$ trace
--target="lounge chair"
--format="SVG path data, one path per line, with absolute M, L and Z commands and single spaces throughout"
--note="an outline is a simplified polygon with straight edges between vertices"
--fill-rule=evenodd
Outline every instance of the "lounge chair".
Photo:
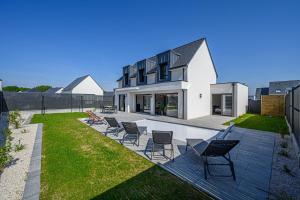
M 206 141 L 200 140 L 197 144 L 195 139 L 190 141 L 187 138 L 187 143 L 191 143 L 189 145 L 193 150 L 196 154 L 202 158 L 204 163 L 204 175 L 206 180 L 207 178 L 207 173 L 212 176 L 227 177 L 231 177 L 232 176 L 234 180 L 236 180 L 234 168 L 234 165 L 230 157 L 230 153 L 229 153 L 239 142 L 239 140 L 213 140 L 208 143 Z M 229 166 L 231 171 L 231 175 L 212 175 L 209 170 L 209 165 L 227 165 Z M 226 163 L 209 163 L 208 160 L 209 157 L 222 157 L 228 162 Z
M 173 131 L 159 131 L 153 130 L 152 132 L 153 142 L 151 155 L 151 159 L 153 158 L 155 150 L 162 148 L 163 150 L 163 156 L 165 156 L 165 150 L 170 150 L 171 152 L 171 156 L 169 159 L 173 161 L 174 161 L 174 151 L 172 141 L 173 135 Z M 172 147 L 169 149 L 165 149 L 165 145 L 169 145 Z
M 124 126 L 125 134 L 123 136 L 122 141 L 121 139 L 120 143 L 123 144 L 125 139 L 130 138 L 130 139 L 133 138 L 135 139 L 133 145 L 136 144 L 137 144 L 138 147 L 139 145 L 139 138 L 141 134 L 140 130 L 138 128 L 136 123 L 134 122 L 122 122 L 123 128 Z
M 233 122 L 230 123 L 230 124 L 226 129 L 216 136 L 217 141 L 219 139 L 226 139 L 226 137 L 227 137 L 230 132 L 231 134 L 232 129 L 235 127 L 235 123 Z
M 115 118 L 111 117 L 104 117 L 105 121 L 107 122 L 107 126 L 105 134 L 106 136 L 109 130 L 112 130 L 113 134 L 114 132 L 117 137 L 119 135 L 117 134 L 121 131 L 121 127 L 120 125 Z
M 86 111 L 86 113 L 87 113 L 89 117 L 88 122 L 90 124 L 100 123 L 104 123 L 105 125 L 105 122 L 104 117 L 98 116 L 94 113 L 91 111 Z

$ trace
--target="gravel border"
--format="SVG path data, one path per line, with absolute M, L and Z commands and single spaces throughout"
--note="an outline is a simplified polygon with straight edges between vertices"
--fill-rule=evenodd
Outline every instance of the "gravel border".
M 42 140 L 42 136 L 43 124 L 39 123 L 41 124 L 38 124 L 36 136 L 34 145 L 31 159 L 27 178 L 26 182 L 23 196 L 22 200 L 37 200 L 39 199 L 40 191 L 40 182 L 41 164 L 41 160 Z

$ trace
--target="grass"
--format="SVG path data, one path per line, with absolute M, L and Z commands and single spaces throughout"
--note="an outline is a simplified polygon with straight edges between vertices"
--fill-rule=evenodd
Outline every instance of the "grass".
M 245 114 L 235 119 L 225 123 L 224 125 L 228 125 L 231 123 L 229 122 L 234 122 L 237 127 L 239 127 L 251 129 L 274 132 L 282 134 L 288 134 L 288 127 L 284 118 L 285 117 L 275 117 L 265 116 L 254 114 Z
M 83 113 L 66 113 L 62 114 L 33 115 L 32 123 L 44 123 L 43 132 L 42 166 L 41 179 L 41 199 L 210 199 L 205 193 L 200 192 L 188 184 L 158 166 L 129 150 L 112 140 L 77 120 L 77 118 L 82 118 L 87 116 Z

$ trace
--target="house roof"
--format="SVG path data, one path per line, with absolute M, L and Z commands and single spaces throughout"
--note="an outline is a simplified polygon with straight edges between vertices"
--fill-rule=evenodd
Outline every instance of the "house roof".
M 44 92 L 47 93 L 55 93 L 64 87 L 53 87 L 55 88 L 50 88 L 46 91 Z
M 195 54 L 199 48 L 206 39 L 204 38 L 202 38 L 197 40 L 169 50 L 178 55 L 179 55 L 178 59 L 176 61 L 170 68 L 171 69 L 187 66 L 192 59 Z M 155 73 L 156 71 L 156 67 L 154 67 L 147 72 L 147 74 Z M 156 56 L 152 56 L 154 57 L 147 58 L 150 60 L 156 62 Z M 212 59 L 214 69 L 217 75 L 218 76 L 213 60 Z M 210 57 L 212 58 L 209 49 L 208 49 Z M 121 78 L 116 81 L 120 81 L 122 77 Z
M 91 75 L 84 75 L 86 76 L 79 77 L 77 78 L 67 86 L 62 90 L 64 91 L 69 91 L 73 90 L 76 86 L 89 76 Z
M 118 79 L 117 80 L 117 81 L 121 81 L 123 78 L 123 76 L 122 76 Z
M 130 77 L 131 78 L 135 78 L 137 76 L 137 72 L 133 73 Z
M 178 60 L 175 62 L 171 68 L 175 68 L 188 65 L 191 60 L 195 54 L 198 49 L 201 45 L 205 39 L 203 38 L 200 39 L 181 46 L 174 49 L 172 49 L 175 53 L 179 54 Z

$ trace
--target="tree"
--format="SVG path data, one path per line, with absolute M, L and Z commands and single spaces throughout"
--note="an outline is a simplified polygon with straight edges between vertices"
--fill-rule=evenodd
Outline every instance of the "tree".
M 16 92 L 29 90 L 30 88 L 21 87 L 15 86 L 5 86 L 4 88 L 3 86 L 3 91 Z
M 48 85 L 40 85 L 33 88 L 40 92 L 44 92 L 53 87 L 50 86 Z

